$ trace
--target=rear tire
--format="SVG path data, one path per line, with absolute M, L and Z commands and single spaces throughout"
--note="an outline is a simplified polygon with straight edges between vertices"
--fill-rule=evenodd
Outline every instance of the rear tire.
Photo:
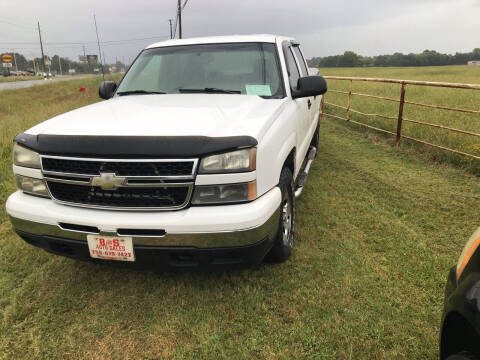
M 282 198 L 280 208 L 280 216 L 277 234 L 272 248 L 265 258 L 268 261 L 279 263 L 284 262 L 291 256 L 293 249 L 295 222 L 295 205 L 294 186 L 293 175 L 289 168 L 283 167 L 280 177 L 279 186 Z

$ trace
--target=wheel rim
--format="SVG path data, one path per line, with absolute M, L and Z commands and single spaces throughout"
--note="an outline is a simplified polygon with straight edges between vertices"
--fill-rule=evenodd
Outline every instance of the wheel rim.
M 293 237 L 291 236 L 292 230 L 292 223 L 293 219 L 292 212 L 292 205 L 288 196 L 284 201 L 282 207 L 282 227 L 283 243 L 285 246 L 292 247 L 293 245 Z

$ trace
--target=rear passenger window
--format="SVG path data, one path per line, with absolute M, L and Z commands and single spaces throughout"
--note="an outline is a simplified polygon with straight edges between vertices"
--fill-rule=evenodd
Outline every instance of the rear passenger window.
M 308 70 L 305 64 L 305 62 L 302 54 L 298 46 L 296 46 L 292 48 L 295 55 L 298 61 L 302 74 L 302 76 L 308 76 Z
M 298 81 L 299 77 L 300 79 L 300 74 L 296 64 L 294 56 L 293 56 L 291 48 L 287 48 L 285 56 L 286 56 L 287 67 L 289 74 L 289 79 L 290 87 L 293 89 L 297 89 Z

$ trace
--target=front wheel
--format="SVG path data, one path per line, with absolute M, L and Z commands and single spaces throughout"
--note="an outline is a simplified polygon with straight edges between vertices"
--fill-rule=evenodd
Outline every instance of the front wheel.
M 293 176 L 290 169 L 286 168 L 283 168 L 280 176 L 279 187 L 281 191 L 282 199 L 280 207 L 280 217 L 277 234 L 272 248 L 267 255 L 266 260 L 279 263 L 286 261 L 291 255 L 293 250 L 295 219 L 295 206 L 294 185 Z
M 463 351 L 457 354 L 451 355 L 445 360 L 477 360 L 477 357 L 470 353 L 465 351 Z

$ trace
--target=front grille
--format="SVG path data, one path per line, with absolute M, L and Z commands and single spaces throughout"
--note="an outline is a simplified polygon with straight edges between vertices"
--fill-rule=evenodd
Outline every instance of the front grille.
M 42 166 L 44 171 L 49 172 L 77 174 L 90 175 L 100 175 L 100 173 L 114 173 L 118 176 L 192 176 L 194 168 L 194 161 L 179 161 L 175 160 L 169 161 L 118 161 L 110 160 L 106 161 L 98 160 L 85 160 L 62 158 L 42 157 Z
M 189 200 L 191 185 L 187 184 L 182 184 L 182 186 L 148 187 L 121 187 L 114 190 L 104 190 L 99 187 L 91 186 L 69 184 L 52 181 L 48 181 L 47 184 L 51 194 L 57 200 L 64 202 L 89 206 L 111 207 L 124 208 L 179 208 L 185 206 Z

